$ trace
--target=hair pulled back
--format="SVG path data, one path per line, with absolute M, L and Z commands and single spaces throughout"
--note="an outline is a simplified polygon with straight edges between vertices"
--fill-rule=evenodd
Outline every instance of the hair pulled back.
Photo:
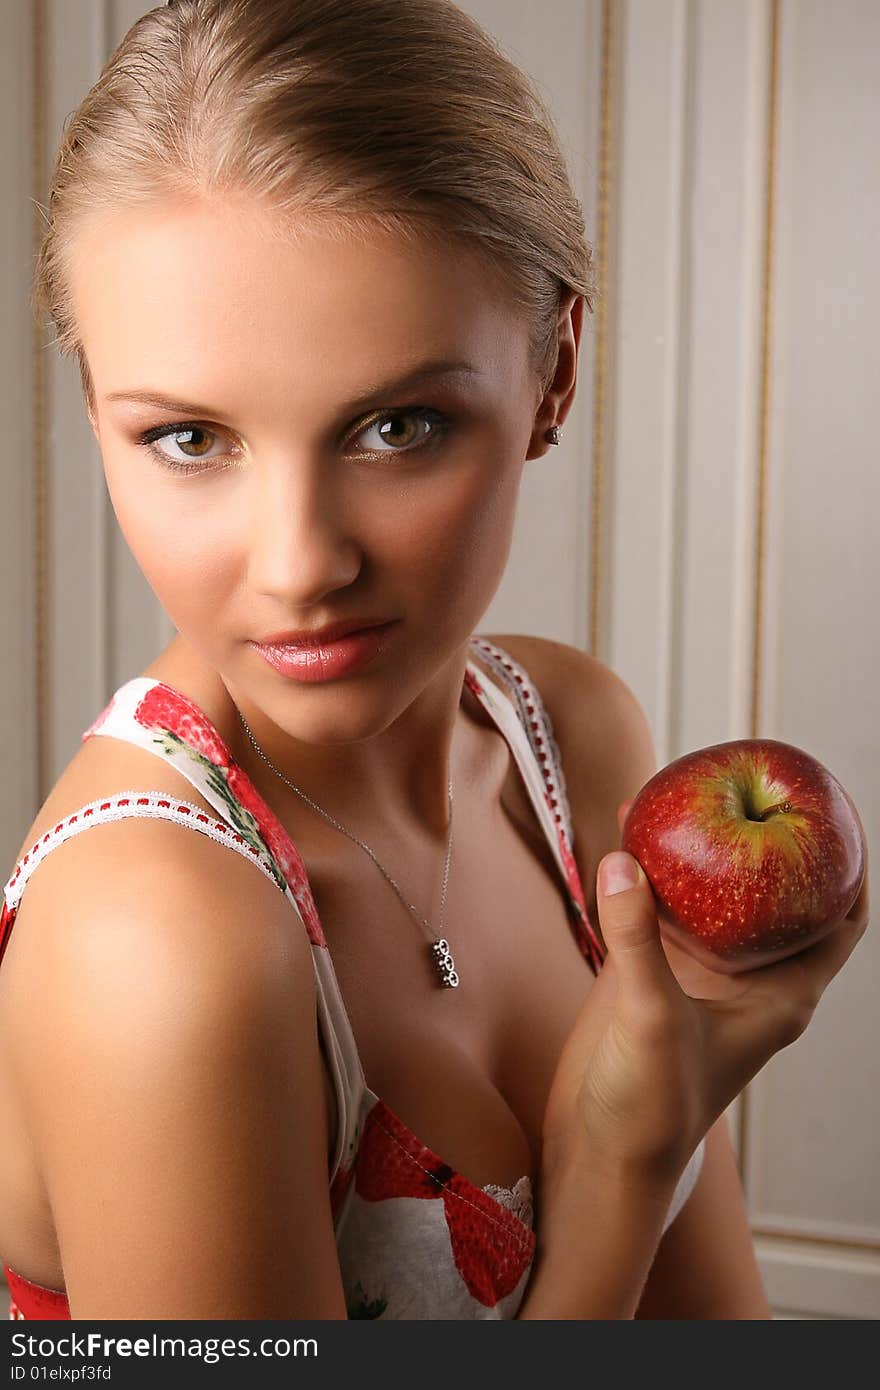
M 164 201 L 242 199 L 273 211 L 281 235 L 295 236 L 297 226 L 315 226 L 342 240 L 385 229 L 408 239 L 436 238 L 475 253 L 528 325 L 531 360 L 544 386 L 555 371 L 556 325 L 561 295 L 566 289 L 582 296 L 592 313 L 596 294 L 592 253 L 553 119 L 535 86 L 474 19 L 449 0 L 180 0 L 148 12 L 132 26 L 81 103 L 66 119 L 51 175 L 49 201 L 34 270 L 33 307 L 53 320 L 61 354 L 77 356 L 87 408 L 94 410 L 93 387 L 72 304 L 70 271 L 79 227 L 94 218 Z

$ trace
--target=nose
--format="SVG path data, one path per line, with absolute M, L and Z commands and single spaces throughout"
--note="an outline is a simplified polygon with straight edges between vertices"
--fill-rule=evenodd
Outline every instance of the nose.
M 287 608 L 305 608 L 320 602 L 327 594 L 351 584 L 361 570 L 362 552 L 349 527 L 344 500 L 330 478 L 328 469 L 317 462 L 287 459 L 262 469 L 254 493 L 254 511 L 251 522 L 250 587 L 256 592 L 282 600 Z

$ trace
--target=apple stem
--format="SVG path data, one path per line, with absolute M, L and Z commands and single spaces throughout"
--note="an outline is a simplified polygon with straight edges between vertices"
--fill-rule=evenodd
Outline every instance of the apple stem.
M 791 812 L 792 806 L 788 800 L 776 804 L 759 813 L 757 819 L 762 822 L 764 821 L 777 811 L 782 812 Z

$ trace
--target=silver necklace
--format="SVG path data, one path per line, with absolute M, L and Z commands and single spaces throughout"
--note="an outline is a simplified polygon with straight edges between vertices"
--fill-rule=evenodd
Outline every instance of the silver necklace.
M 432 961 L 442 985 L 448 987 L 457 987 L 460 982 L 448 942 L 443 936 L 435 936 L 431 925 L 404 896 L 398 885 L 380 862 L 370 847 L 347 829 L 274 766 L 257 742 L 241 711 L 236 710 L 251 744 L 256 752 L 276 776 L 294 791 L 326 820 L 364 850 L 368 854 L 397 894 L 403 904 L 431 933 L 432 941 L 429 948 Z M 452 846 L 452 811 L 453 803 L 451 777 L 448 784 L 449 824 L 441 896 L 439 926 L 442 931 Z

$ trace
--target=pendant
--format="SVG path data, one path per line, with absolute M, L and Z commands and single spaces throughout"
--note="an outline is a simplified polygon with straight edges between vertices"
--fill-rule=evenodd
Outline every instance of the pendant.
M 434 962 L 442 984 L 448 987 L 457 987 L 459 983 L 459 977 L 455 969 L 454 963 L 447 940 L 442 938 L 435 941 L 430 948 Z

